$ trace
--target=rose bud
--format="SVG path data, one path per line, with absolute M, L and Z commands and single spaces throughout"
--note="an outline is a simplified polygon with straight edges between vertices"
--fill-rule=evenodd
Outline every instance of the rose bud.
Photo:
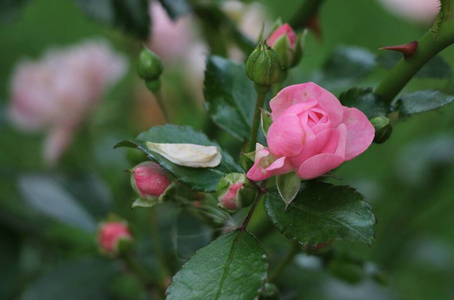
M 281 74 L 281 69 L 282 69 L 279 57 L 274 50 L 267 45 L 265 42 L 259 44 L 251 54 L 246 62 L 245 68 L 248 78 L 255 83 L 257 90 L 257 86 L 269 86 L 279 81 Z
M 291 67 L 295 65 L 299 62 L 301 56 L 300 54 L 297 60 L 295 55 L 297 50 L 297 44 L 300 49 L 301 47 L 299 42 L 298 44 L 299 39 L 294 31 L 289 24 L 286 23 L 280 26 L 272 32 L 267 41 L 268 45 L 274 49 L 279 56 L 282 68 L 286 69 Z
M 144 46 L 143 45 L 139 57 L 137 61 L 137 72 L 141 78 L 147 81 L 154 81 L 158 79 L 161 75 L 163 71 L 163 65 L 159 57 L 153 52 Z
M 375 129 L 365 115 L 357 109 L 343 106 L 336 97 L 326 90 L 312 82 L 290 86 L 283 89 L 270 101 L 272 123 L 267 133 L 267 138 L 268 149 L 258 144 L 253 167 L 248 171 L 247 176 L 250 180 L 259 181 L 278 175 L 294 172 L 302 179 L 312 179 L 320 176 L 338 167 L 344 162 L 352 159 L 364 152 L 370 145 L 374 138 Z
M 256 193 L 255 189 L 248 181 L 245 174 L 237 173 L 231 173 L 221 179 L 217 187 L 217 193 L 219 202 L 218 206 L 230 211 L 234 211 L 241 208 L 249 206 L 253 201 L 255 197 Z
M 101 249 L 104 253 L 111 255 L 116 255 L 121 253 L 127 250 L 133 241 L 132 236 L 128 228 L 126 223 L 118 221 L 101 223 L 98 233 L 98 242 Z
M 131 176 L 131 183 L 134 189 L 142 198 L 159 197 L 164 193 L 171 183 L 171 180 L 167 176 L 164 170 L 156 163 L 149 161 L 140 164 L 133 168 Z
M 389 118 L 382 116 L 378 116 L 380 117 L 375 117 L 370 120 L 375 129 L 375 136 L 373 141 L 378 144 L 380 144 L 386 141 L 390 136 L 392 132 L 392 126 L 391 122 Z

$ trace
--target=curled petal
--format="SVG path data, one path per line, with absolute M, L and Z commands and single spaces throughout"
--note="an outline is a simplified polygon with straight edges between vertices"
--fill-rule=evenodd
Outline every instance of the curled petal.
M 276 175 L 284 174 L 292 171 L 292 168 L 288 161 L 287 157 L 283 157 L 276 159 L 270 154 L 255 160 L 254 164 L 248 172 L 246 177 L 254 181 L 261 181 Z
M 205 146 L 194 144 L 187 144 L 181 143 L 177 144 L 167 143 L 159 143 L 145 142 L 148 149 L 161 155 L 173 163 L 183 166 L 197 168 L 215 167 L 219 165 L 222 158 L 217 146 Z
M 270 105 L 272 112 L 272 118 L 274 120 L 289 107 L 297 103 L 303 103 L 309 100 L 317 100 L 321 104 L 328 114 L 332 123 L 332 126 L 336 126 L 341 122 L 343 113 L 341 104 L 337 98 L 333 94 L 312 82 L 307 82 L 309 83 L 298 84 L 287 87 L 282 90 L 271 100 Z
M 345 161 L 342 157 L 335 154 L 327 153 L 322 153 L 309 158 L 303 162 L 298 170 L 297 175 L 304 179 L 312 179 L 320 176 L 333 169 L 337 167 Z
M 355 108 L 348 108 L 344 107 L 344 117 L 342 122 L 346 125 L 347 132 L 346 143 L 345 156 L 345 160 L 350 160 L 357 156 L 366 150 L 370 145 L 374 139 L 375 131 L 373 126 L 368 119 L 362 112 Z

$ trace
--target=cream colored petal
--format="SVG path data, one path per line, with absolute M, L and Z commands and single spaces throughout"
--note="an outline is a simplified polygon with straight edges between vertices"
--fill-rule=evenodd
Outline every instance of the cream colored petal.
M 222 157 L 217 147 L 215 146 L 205 146 L 193 144 L 160 143 L 145 142 L 148 149 L 161 155 L 173 163 L 183 166 L 197 168 L 202 168 L 215 167 L 220 164 Z

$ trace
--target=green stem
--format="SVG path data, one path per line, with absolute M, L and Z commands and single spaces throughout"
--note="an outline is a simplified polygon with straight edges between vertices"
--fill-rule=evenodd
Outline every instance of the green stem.
M 294 28 L 301 28 L 306 27 L 311 17 L 313 17 L 318 11 L 321 4 L 322 4 L 324 0 L 306 0 L 300 7 L 296 13 L 295 12 L 294 16 L 289 23 Z
M 442 50 L 454 43 L 454 19 L 451 19 L 441 24 L 441 25 L 435 33 L 433 29 L 429 31 L 422 37 L 418 41 L 419 45 L 414 55 L 408 58 L 403 58 L 388 74 L 380 83 L 375 90 L 375 93 L 383 97 L 383 98 L 387 103 L 391 103 L 404 87 L 412 78 L 428 61 Z
M 124 255 L 123 254 L 122 258 L 130 272 L 133 273 L 142 284 L 146 291 L 151 291 L 154 299 L 162 299 L 162 296 L 165 292 L 165 287 L 156 284 L 153 279 L 150 275 L 133 257 L 131 253 L 128 253 Z
M 257 196 L 247 216 L 244 221 L 240 230 L 244 231 L 246 229 L 259 202 L 262 197 L 266 192 L 265 188 L 266 186 L 266 180 L 261 184 L 263 185 L 259 186 L 256 185 L 258 192 Z
M 295 255 L 299 252 L 300 247 L 298 242 L 292 242 L 291 246 L 287 254 L 286 255 L 277 266 L 273 272 L 271 274 L 268 280 L 270 282 L 271 282 L 275 281 L 285 268 L 293 259 Z
M 158 102 L 159 108 L 159 110 L 160 108 L 163 116 L 167 124 L 169 121 L 169 116 L 167 112 L 167 110 L 164 104 L 164 100 L 161 93 L 161 89 L 158 90 L 154 92 L 153 93 L 156 99 L 156 102 Z
M 266 95 L 269 89 L 269 85 L 265 92 L 265 89 L 256 89 L 257 91 L 257 96 L 255 109 L 254 114 L 251 131 L 246 150 L 245 152 L 247 153 L 252 152 L 255 150 L 255 146 L 257 141 L 258 130 L 260 126 L 261 112 L 261 107 L 262 109 L 265 101 Z M 251 166 L 252 162 L 248 160 L 246 164 L 248 170 Z

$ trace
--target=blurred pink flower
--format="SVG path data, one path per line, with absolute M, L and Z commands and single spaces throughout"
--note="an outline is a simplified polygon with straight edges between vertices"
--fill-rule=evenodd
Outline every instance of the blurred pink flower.
M 184 56 L 187 49 L 192 43 L 194 36 L 193 34 L 194 30 L 194 25 L 189 16 L 180 17 L 175 21 L 171 20 L 162 6 L 156 1 L 152 1 L 150 8 L 150 13 L 152 21 L 152 25 L 151 36 L 148 44 L 151 50 L 157 54 L 164 62 L 171 62 L 180 59 Z
M 109 222 L 101 224 L 98 234 L 98 243 L 103 251 L 109 254 L 117 254 L 119 250 L 118 245 L 121 240 L 132 241 L 132 236 L 126 224 L 122 222 Z
M 37 61 L 24 60 L 18 64 L 12 76 L 11 91 L 11 100 L 9 110 L 9 118 L 14 125 L 23 131 L 37 131 L 48 130 L 48 135 L 44 148 L 44 156 L 47 163 L 51 164 L 55 163 L 67 147 L 71 140 L 76 129 L 91 109 L 101 98 L 106 89 L 124 75 L 127 65 L 125 58 L 112 52 L 110 47 L 105 41 L 88 41 L 73 47 L 61 49 L 53 49 L 47 52 L 41 60 Z
M 437 14 L 439 10 L 440 6 L 440 0 L 380 0 L 381 3 L 391 12 L 408 20 L 423 23 L 429 23 L 433 21 Z

